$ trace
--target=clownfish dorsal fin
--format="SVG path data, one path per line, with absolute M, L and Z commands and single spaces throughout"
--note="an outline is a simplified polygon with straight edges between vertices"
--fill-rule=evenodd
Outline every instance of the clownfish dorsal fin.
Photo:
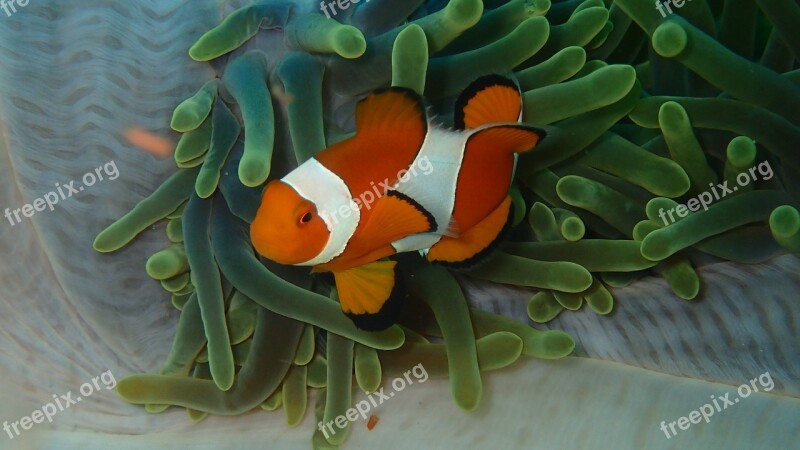
M 455 105 L 454 128 L 460 130 L 476 128 L 486 124 L 500 122 L 517 122 L 521 119 L 522 99 L 519 89 L 513 81 L 500 75 L 493 74 L 481 77 L 468 86 L 459 97 Z
M 334 273 L 339 300 L 342 310 L 354 323 L 360 329 L 371 331 L 379 331 L 387 328 L 395 322 L 402 305 L 402 293 L 396 277 L 397 261 L 377 261 L 343 271 Z
M 418 150 L 427 131 L 427 122 L 425 109 L 422 98 L 411 89 L 399 87 L 390 87 L 376 90 L 357 103 L 355 116 L 357 136 L 372 138 L 376 136 L 389 136 L 393 139 L 408 140 L 411 146 Z
M 356 135 L 330 147 L 315 156 L 324 166 L 341 177 L 355 196 L 369 191 L 378 180 L 385 180 L 390 187 L 396 182 L 399 171 L 410 167 L 416 159 L 425 140 L 428 130 L 428 124 L 422 98 L 413 91 L 405 88 L 393 87 L 377 90 L 358 102 L 356 109 Z
M 411 198 L 397 191 L 391 190 L 375 202 L 368 220 L 360 234 L 364 239 L 369 241 L 371 246 L 377 246 L 388 244 L 413 234 L 435 231 L 437 227 L 434 217 L 417 202 Z

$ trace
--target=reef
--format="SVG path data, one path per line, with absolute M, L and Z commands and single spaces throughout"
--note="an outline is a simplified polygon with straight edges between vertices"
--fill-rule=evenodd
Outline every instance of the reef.
M 185 407 L 194 422 L 209 414 L 236 415 L 255 409 L 283 410 L 287 425 L 295 426 L 307 415 L 309 391 L 316 391 L 316 419 L 327 423 L 352 407 L 353 378 L 364 392 L 375 392 L 383 381 L 421 363 L 431 376 L 449 376 L 454 403 L 469 412 L 482 400 L 482 372 L 507 367 L 524 355 L 544 359 L 561 359 L 574 351 L 574 339 L 559 330 L 542 331 L 512 319 L 470 308 L 455 275 L 412 254 L 399 258 L 408 295 L 403 320 L 383 332 L 360 331 L 341 313 L 333 286 L 301 269 L 285 267 L 257 258 L 247 232 L 260 201 L 260 188 L 327 146 L 350 135 L 353 100 L 374 89 L 390 85 L 407 87 L 425 96 L 441 123 L 451 123 L 453 98 L 474 79 L 488 73 L 513 74 L 524 92 L 524 122 L 544 128 L 548 135 L 533 152 L 520 158 L 511 192 L 515 207 L 510 231 L 498 250 L 482 265 L 458 276 L 538 289 L 527 307 L 530 319 L 541 324 L 584 305 L 601 316 L 614 310 L 613 290 L 651 273 L 664 277 L 677 298 L 690 301 L 701 296 L 702 284 L 693 260 L 707 257 L 754 264 L 800 248 L 800 214 L 797 210 L 800 133 L 800 35 L 800 7 L 789 0 L 751 3 L 695 0 L 665 17 L 648 1 L 457 0 L 431 1 L 374 0 L 353 5 L 331 20 L 321 12 L 284 1 L 259 1 L 232 12 L 188 49 L 192 59 L 211 63 L 219 75 L 175 108 L 171 127 L 182 135 L 173 154 L 178 170 L 148 197 L 98 235 L 93 247 L 100 252 L 116 252 L 162 219 L 171 245 L 148 259 L 145 271 L 163 286 L 180 315 L 173 346 L 159 374 L 137 374 L 119 381 L 117 390 L 124 399 L 157 414 L 172 405 Z M 315 449 L 340 445 L 347 437 L 346 430 L 326 438 L 319 430 L 312 436 Z M 284 45 L 280 58 L 272 60 L 263 45 Z

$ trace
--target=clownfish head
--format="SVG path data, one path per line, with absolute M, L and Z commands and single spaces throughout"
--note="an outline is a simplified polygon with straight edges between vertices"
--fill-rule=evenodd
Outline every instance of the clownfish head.
M 261 255 L 280 264 L 291 265 L 300 265 L 311 260 L 322 252 L 330 237 L 330 233 L 325 222 L 320 216 L 314 203 L 300 196 L 294 188 L 284 182 L 275 180 L 269 183 L 264 190 L 261 203 L 250 229 L 251 240 L 257 252 Z

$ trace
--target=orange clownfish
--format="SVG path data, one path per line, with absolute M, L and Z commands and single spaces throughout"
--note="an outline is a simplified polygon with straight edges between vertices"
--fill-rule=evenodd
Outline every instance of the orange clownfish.
M 430 122 L 421 97 L 411 90 L 395 87 L 375 91 L 356 104 L 356 135 L 322 151 L 279 180 L 272 181 L 266 186 L 258 212 L 251 226 L 251 239 L 257 253 L 280 264 L 312 266 L 314 272 L 333 272 L 342 310 L 359 328 L 379 331 L 393 324 L 400 312 L 401 298 L 396 280 L 396 262 L 386 258 L 401 252 L 421 251 L 429 261 L 456 267 L 469 267 L 488 252 L 507 224 L 512 203 L 508 194 L 518 153 L 531 151 L 544 136 L 543 130 L 520 124 L 522 105 L 520 90 L 512 81 L 497 75 L 479 78 L 463 92 L 456 103 L 455 129 L 447 129 Z

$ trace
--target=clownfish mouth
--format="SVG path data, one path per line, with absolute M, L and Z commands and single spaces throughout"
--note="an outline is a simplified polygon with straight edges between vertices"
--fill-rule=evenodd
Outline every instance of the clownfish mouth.
M 251 228 L 251 241 L 257 253 L 263 257 L 282 265 L 299 265 L 305 261 L 296 256 L 297 251 L 294 250 L 289 242 L 277 235 L 254 230 Z

